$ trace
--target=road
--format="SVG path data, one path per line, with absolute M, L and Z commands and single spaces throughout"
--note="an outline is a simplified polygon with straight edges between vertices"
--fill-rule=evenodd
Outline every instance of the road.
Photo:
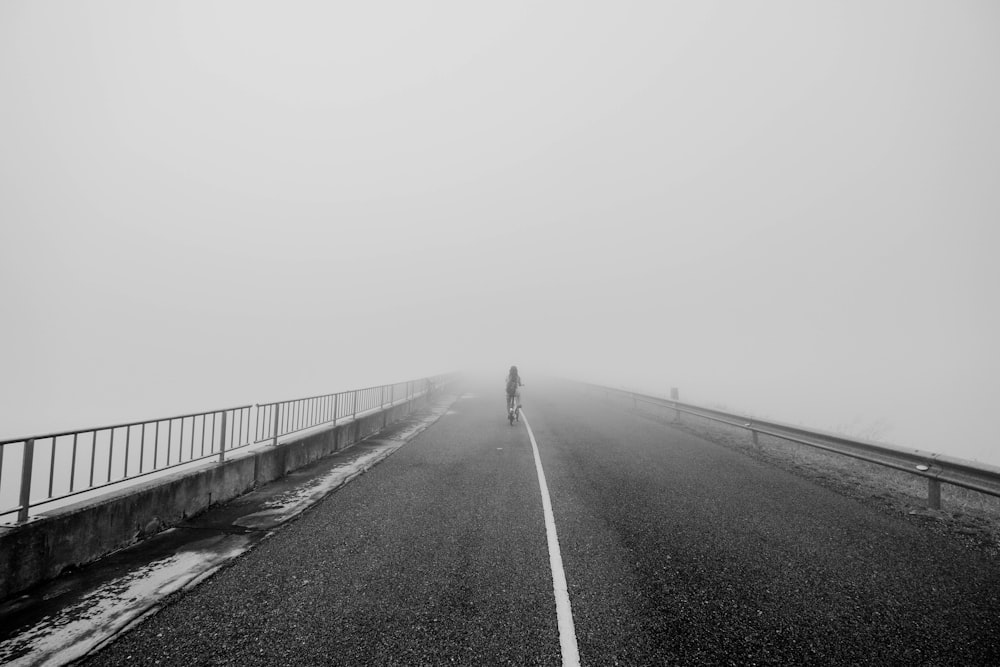
M 525 414 L 537 444 L 551 502 L 571 608 L 573 633 L 582 665 L 737 664 L 1000 665 L 1000 565 L 987 556 L 795 476 L 583 393 L 572 384 L 525 386 Z M 560 665 L 562 656 L 539 477 L 526 424 L 507 426 L 499 387 L 472 387 L 442 418 L 380 464 L 313 507 L 283 529 L 87 661 L 87 665 L 163 664 L 304 665 Z

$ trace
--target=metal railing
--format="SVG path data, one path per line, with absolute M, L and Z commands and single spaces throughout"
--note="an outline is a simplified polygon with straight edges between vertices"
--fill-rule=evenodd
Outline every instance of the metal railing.
M 759 446 L 758 435 L 763 434 L 902 471 L 926 479 L 928 484 L 928 508 L 941 509 L 941 484 L 945 483 L 1000 498 L 1000 468 L 944 455 L 852 438 L 819 430 L 805 428 L 694 405 L 674 400 L 586 383 L 581 383 L 608 392 L 612 392 L 631 400 L 635 408 L 642 403 L 672 409 L 678 419 L 683 414 L 689 414 L 747 430 L 751 435 L 754 446 Z
M 33 508 L 215 457 L 222 462 L 229 452 L 271 440 L 275 445 L 279 437 L 352 419 L 422 396 L 447 383 L 454 376 L 443 375 L 430 378 L 272 403 L 242 406 L 155 419 L 0 441 L 0 521 L 16 514 L 17 523 L 26 522 Z
M 348 391 L 256 405 L 255 444 L 269 440 L 275 443 L 279 437 L 329 424 L 336 424 L 342 419 L 351 419 L 404 402 L 429 393 L 435 387 L 435 380 L 440 382 L 444 376 L 384 385 Z

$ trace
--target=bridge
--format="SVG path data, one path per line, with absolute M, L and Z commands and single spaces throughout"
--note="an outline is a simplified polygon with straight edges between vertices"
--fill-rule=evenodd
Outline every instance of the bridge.
M 949 503 L 940 486 L 1000 496 L 998 470 L 950 459 L 742 417 L 666 399 L 566 381 L 533 381 L 526 388 L 521 422 L 507 424 L 498 386 L 444 375 L 421 381 L 134 424 L 11 442 L 6 479 L 31 480 L 29 492 L 21 486 L 1 537 L 37 565 L 44 556 L 25 549 L 59 541 L 45 527 L 68 515 L 81 523 L 89 508 L 158 512 L 157 519 L 126 538 L 136 544 L 9 590 L 0 610 L 0 660 L 16 664 L 61 664 L 87 656 L 85 664 L 468 664 L 609 665 L 684 664 L 1000 664 L 1000 567 L 995 539 L 972 543 L 943 528 Z M 905 472 L 927 486 L 920 513 L 899 513 L 877 498 L 854 493 L 757 454 L 768 437 Z M 164 487 L 182 495 L 197 511 L 159 509 Z M 56 449 L 75 451 L 69 471 L 87 471 L 66 488 Z M 98 498 L 79 500 L 70 489 L 78 484 Z M 141 484 L 107 495 L 107 490 L 131 480 Z M 209 433 L 203 453 L 196 435 Z M 206 487 L 224 495 L 203 499 Z M 11 581 L 13 556 L 3 579 Z

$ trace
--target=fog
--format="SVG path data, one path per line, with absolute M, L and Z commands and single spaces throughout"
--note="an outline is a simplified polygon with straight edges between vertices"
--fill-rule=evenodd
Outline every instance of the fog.
M 521 367 L 528 406 L 533 377 L 557 375 L 664 394 L 677 386 L 684 400 L 1000 464 L 993 417 L 1000 398 L 1000 270 L 995 256 L 1000 243 L 1000 6 L 991 1 L 822 3 L 250 2 L 9 2 L 0 12 L 0 438 L 305 396 L 462 369 L 491 370 L 500 389 L 508 365 Z

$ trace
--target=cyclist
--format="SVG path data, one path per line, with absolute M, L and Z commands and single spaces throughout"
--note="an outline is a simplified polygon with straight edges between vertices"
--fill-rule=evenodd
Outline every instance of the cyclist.
M 521 406 L 520 399 L 521 395 L 520 388 L 523 384 L 516 366 L 511 366 L 506 381 L 507 406 L 508 412 L 513 411 L 517 419 L 517 411 Z

